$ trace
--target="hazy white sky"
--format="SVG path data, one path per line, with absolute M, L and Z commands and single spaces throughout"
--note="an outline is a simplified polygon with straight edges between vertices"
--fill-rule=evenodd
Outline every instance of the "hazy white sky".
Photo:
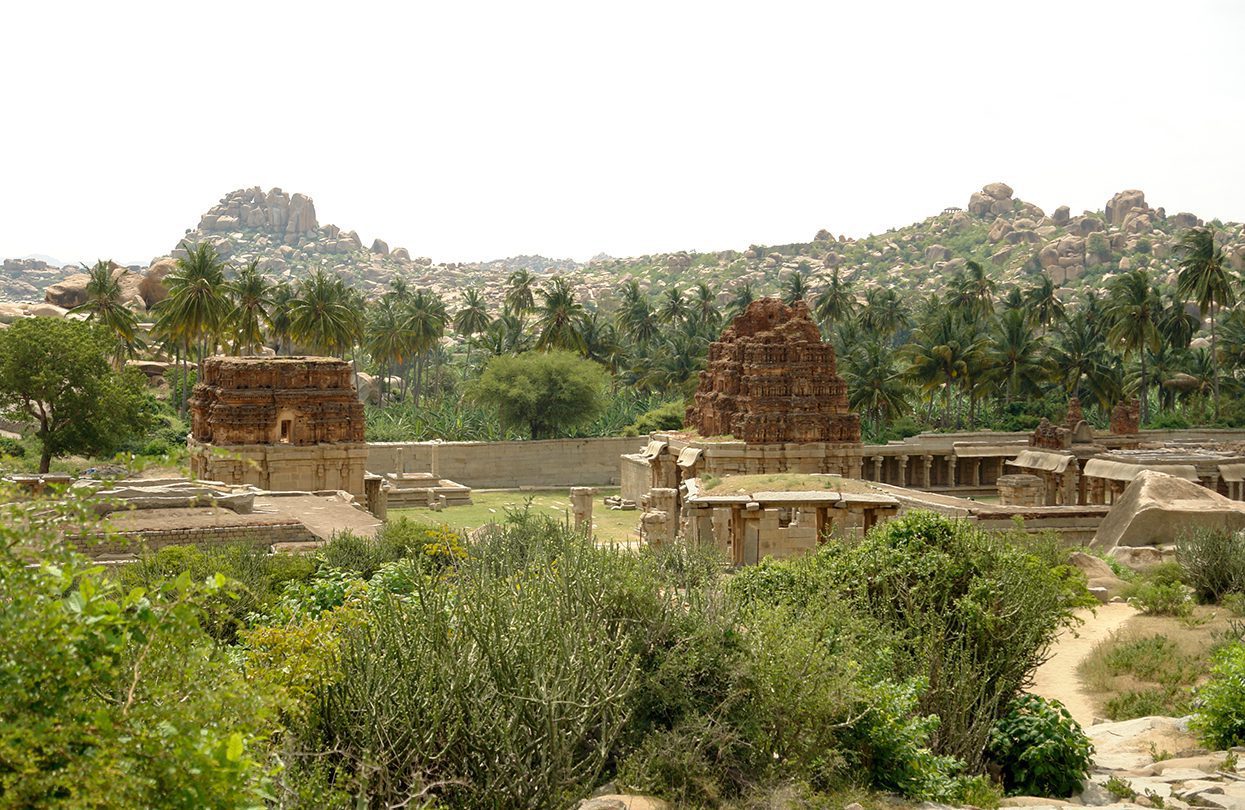
M 1232 2 L 991 2 L 835 3 L 787 2 L 317 2 L 41 2 L 6 3 L 0 23 L 0 257 L 46 253 L 70 262 L 105 257 L 134 262 L 166 252 L 224 192 L 253 184 L 311 194 L 321 219 L 440 261 L 486 259 L 527 252 L 584 259 L 600 251 L 621 256 L 676 249 L 712 250 L 807 240 L 821 227 L 855 236 L 906 224 L 966 200 L 982 184 L 1000 179 L 1041 207 L 1099 208 L 1120 188 L 1143 188 L 1150 204 L 1224 219 L 1245 220 L 1245 4 Z

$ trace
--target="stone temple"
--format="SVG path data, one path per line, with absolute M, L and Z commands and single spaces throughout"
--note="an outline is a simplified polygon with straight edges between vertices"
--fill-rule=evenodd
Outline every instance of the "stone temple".
M 687 410 L 686 423 L 704 436 L 731 436 L 744 442 L 763 444 L 799 442 L 859 443 L 861 439 L 859 416 L 849 410 L 846 383 L 837 373 L 834 347 L 824 342 L 803 301 L 790 308 L 772 297 L 755 301 L 709 346 L 707 370 L 702 371 L 694 402 Z
M 321 357 L 214 357 L 205 361 L 202 380 L 196 385 L 190 402 L 191 434 L 188 443 L 194 477 L 238 484 L 251 484 L 266 490 L 344 490 L 362 498 L 367 452 L 364 434 L 364 408 L 356 393 L 351 365 L 343 360 Z

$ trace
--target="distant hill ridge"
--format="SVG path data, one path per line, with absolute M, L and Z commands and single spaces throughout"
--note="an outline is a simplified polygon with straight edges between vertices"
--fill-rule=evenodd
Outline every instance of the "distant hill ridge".
M 1043 273 L 1067 289 L 1101 286 L 1110 275 L 1130 267 L 1148 266 L 1162 278 L 1175 271 L 1172 250 L 1180 232 L 1204 221 L 1190 212 L 1171 214 L 1149 205 L 1142 190 L 1123 190 L 1106 201 L 1102 210 L 1072 214 L 1066 205 L 1048 213 L 1014 196 L 1011 186 L 994 182 L 971 194 L 964 208 L 947 209 L 920 222 L 858 239 L 821 230 L 809 242 L 702 253 L 682 251 L 625 258 L 599 256 L 586 263 L 535 256 L 521 256 L 485 262 L 437 263 L 379 239 L 364 247 L 356 231 L 319 223 L 311 196 L 257 187 L 230 191 L 159 259 L 179 256 L 181 242 L 210 241 L 224 258 L 238 264 L 254 259 L 272 277 L 296 281 L 317 266 L 336 272 L 369 294 L 379 294 L 396 278 L 434 291 L 453 303 L 468 286 L 478 286 L 491 306 L 500 307 L 507 275 L 524 266 L 539 275 L 563 274 L 572 278 L 586 302 L 611 301 L 623 281 L 633 278 L 656 291 L 672 284 L 685 288 L 705 280 L 724 293 L 748 282 L 758 293 L 775 289 L 790 272 L 806 273 L 813 291 L 834 271 L 863 285 L 880 284 L 908 291 L 937 289 L 969 259 L 980 262 L 1004 286 Z M 7 260 L 0 267 L 0 300 L 43 300 L 43 290 L 82 270 L 74 266 L 59 268 L 39 259 Z M 1215 223 L 1233 269 L 1245 271 L 1245 236 L 1241 223 Z

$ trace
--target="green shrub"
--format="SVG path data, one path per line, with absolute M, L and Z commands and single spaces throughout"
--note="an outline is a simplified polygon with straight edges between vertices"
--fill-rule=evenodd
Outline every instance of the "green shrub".
M 1177 542 L 1177 558 L 1183 569 L 1184 580 L 1192 587 L 1196 596 L 1202 601 L 1216 603 L 1229 593 L 1245 592 L 1245 532 L 1233 532 L 1198 528 L 1180 537 Z
M 15 458 L 24 458 L 26 454 L 26 447 L 18 440 L 5 437 L 0 437 L 0 456 L 7 456 Z
M 1188 690 L 1177 687 L 1157 687 L 1137 690 L 1129 690 L 1112 696 L 1104 705 L 1104 712 L 1108 719 L 1118 721 L 1157 715 L 1170 716 L 1182 716 L 1188 713 L 1190 702 Z
M 1080 791 L 1092 764 L 1093 747 L 1079 725 L 1060 702 L 1025 693 L 1015 699 L 991 730 L 987 752 L 990 760 L 1000 767 L 1007 792 L 1014 794 L 1065 798 Z
M 1186 617 L 1192 614 L 1193 603 L 1188 588 L 1179 582 L 1158 582 L 1151 580 L 1143 580 L 1130 587 L 1128 601 L 1146 615 L 1161 616 Z
M 1192 728 L 1199 733 L 1204 742 L 1214 749 L 1225 749 L 1245 743 L 1245 688 L 1241 688 L 1245 680 L 1245 644 L 1237 642 L 1224 647 L 1215 656 L 1209 680 L 1197 690 L 1198 708 L 1194 715 Z
M 684 423 L 685 405 L 680 401 L 665 403 L 642 414 L 634 422 L 623 429 L 622 436 L 636 436 L 647 435 L 655 431 L 672 431 L 681 429 Z

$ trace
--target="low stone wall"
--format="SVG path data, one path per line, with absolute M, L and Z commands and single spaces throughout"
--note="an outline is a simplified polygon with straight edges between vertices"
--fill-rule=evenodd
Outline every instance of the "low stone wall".
M 232 526 L 139 530 L 111 534 L 108 543 L 85 543 L 82 550 L 90 556 L 135 554 L 144 550 L 149 551 L 173 545 L 191 545 L 203 547 L 244 543 L 264 547 L 279 543 L 293 543 L 314 542 L 318 540 L 303 524 L 295 522 L 258 526 Z
M 634 437 L 605 437 L 601 438 L 495 442 L 389 442 L 368 444 L 367 471 L 377 474 L 412 472 L 428 472 L 473 488 L 559 487 L 566 486 L 617 486 L 620 478 L 620 456 L 640 450 L 647 439 Z

